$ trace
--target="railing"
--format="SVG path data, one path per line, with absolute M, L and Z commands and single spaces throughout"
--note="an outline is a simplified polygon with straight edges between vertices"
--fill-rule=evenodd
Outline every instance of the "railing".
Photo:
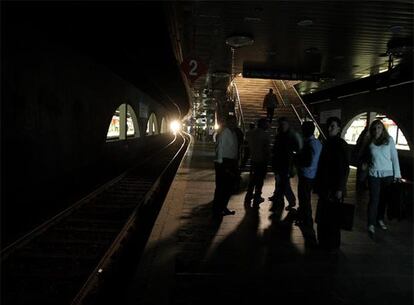
M 311 119 L 324 139 L 326 139 L 326 137 L 322 129 L 316 121 L 312 114 L 304 102 L 294 86 L 292 86 L 293 89 L 299 99 L 301 103 L 301 106 L 304 108 Z
M 235 105 L 238 112 L 238 116 L 241 123 L 241 128 L 243 132 L 243 134 L 245 133 L 244 118 L 242 109 L 240 101 L 240 98 L 237 86 L 235 82 L 233 80 L 232 85 L 232 94 L 235 99 Z
M 303 120 L 298 113 L 294 105 L 292 104 L 291 103 L 291 108 L 292 108 L 299 122 L 302 123 L 303 121 Z
M 281 100 L 282 103 L 285 108 L 286 106 L 286 104 L 278 88 L 277 87 L 277 86 L 274 80 L 272 80 L 273 86 L 275 88 L 280 100 Z

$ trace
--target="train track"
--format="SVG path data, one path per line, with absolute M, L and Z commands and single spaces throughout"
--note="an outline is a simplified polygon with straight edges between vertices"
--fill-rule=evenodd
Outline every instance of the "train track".
M 164 187 L 169 176 L 169 184 L 188 146 L 189 137 L 178 134 L 171 143 L 137 165 L 106 184 L 10 245 L 1 252 L 2 266 L 2 296 L 3 304 L 17 305 L 28 304 L 55 304 L 91 304 L 91 296 L 98 292 L 106 276 L 116 264 L 117 257 L 121 255 L 123 248 L 138 222 L 145 218 L 145 213 L 154 209 L 157 192 Z

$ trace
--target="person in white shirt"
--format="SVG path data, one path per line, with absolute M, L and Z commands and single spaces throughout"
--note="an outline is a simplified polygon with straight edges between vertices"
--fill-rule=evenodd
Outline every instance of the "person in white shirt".
M 365 159 L 365 166 L 368 166 L 369 184 L 370 197 L 368 207 L 368 232 L 371 234 L 375 234 L 375 226 L 378 224 L 383 230 L 387 230 L 387 226 L 384 222 L 385 211 L 389 195 L 388 186 L 395 180 L 400 180 L 401 176 L 397 150 L 396 149 L 394 141 L 389 135 L 383 123 L 379 120 L 376 120 L 371 123 L 369 130 L 370 136 L 370 140 L 366 149 L 367 153 Z
M 222 129 L 217 136 L 216 149 L 215 169 L 216 177 L 215 181 L 216 185 L 213 203 L 213 214 L 217 216 L 234 215 L 235 211 L 230 211 L 227 206 L 232 193 L 234 182 L 238 174 L 238 139 L 235 130 L 237 124 L 234 116 L 229 116 L 224 124 Z

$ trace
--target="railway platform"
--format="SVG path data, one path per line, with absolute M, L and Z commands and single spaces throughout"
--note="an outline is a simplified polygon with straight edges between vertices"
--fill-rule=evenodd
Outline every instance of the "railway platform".
M 277 215 L 269 211 L 271 202 L 267 200 L 257 208 L 244 206 L 245 187 L 231 197 L 229 208 L 237 213 L 218 219 L 211 217 L 211 207 L 215 187 L 214 160 L 214 147 L 212 143 L 192 142 L 181 164 L 157 219 L 133 279 L 128 286 L 126 294 L 120 297 L 127 304 L 259 304 L 267 302 L 283 304 L 350 304 L 380 305 L 393 304 L 406 305 L 413 304 L 413 232 L 412 219 L 388 221 L 389 228 L 386 232 L 379 229 L 374 239 L 368 235 L 366 225 L 366 210 L 368 193 L 355 193 L 355 170 L 351 169 L 348 185 L 347 201 L 356 204 L 353 231 L 343 231 L 340 252 L 328 253 L 318 249 L 306 249 L 300 228 L 294 225 L 287 211 Z M 267 173 L 262 196 L 267 199 L 274 191 L 274 178 L 272 173 Z M 316 208 L 317 196 L 312 194 L 313 216 Z M 292 181 L 292 187 L 296 194 L 297 182 L 295 177 Z M 247 183 L 247 173 L 243 173 L 242 185 Z

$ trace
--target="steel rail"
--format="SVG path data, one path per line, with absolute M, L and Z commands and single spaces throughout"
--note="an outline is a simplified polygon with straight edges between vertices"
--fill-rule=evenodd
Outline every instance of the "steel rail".
M 12 253 L 25 245 L 32 240 L 63 219 L 71 214 L 83 205 L 89 202 L 93 198 L 107 189 L 114 185 L 127 175 L 127 174 L 146 163 L 149 160 L 155 156 L 151 155 L 135 166 L 127 170 L 123 173 L 103 185 L 91 193 L 90 193 L 76 202 L 76 203 L 65 209 L 40 225 L 18 239 L 3 249 L 0 254 L 2 262 L 9 257 Z M 166 149 L 173 144 L 176 139 L 175 137 L 173 140 L 161 149 L 158 153 L 160 153 Z
M 188 150 L 188 141 L 180 132 L 180 135 L 184 140 L 182 145 L 158 177 L 157 179 L 140 203 L 134 210 L 124 226 L 110 247 L 104 255 L 71 303 L 71 305 L 79 305 L 83 304 L 83 301 L 90 291 L 98 287 L 101 276 L 109 267 L 110 269 L 111 259 L 121 247 L 122 243 L 127 237 L 137 218 L 139 212 L 142 207 L 146 206 L 155 192 L 161 184 L 162 179 L 166 173 L 181 154 L 184 148 Z

